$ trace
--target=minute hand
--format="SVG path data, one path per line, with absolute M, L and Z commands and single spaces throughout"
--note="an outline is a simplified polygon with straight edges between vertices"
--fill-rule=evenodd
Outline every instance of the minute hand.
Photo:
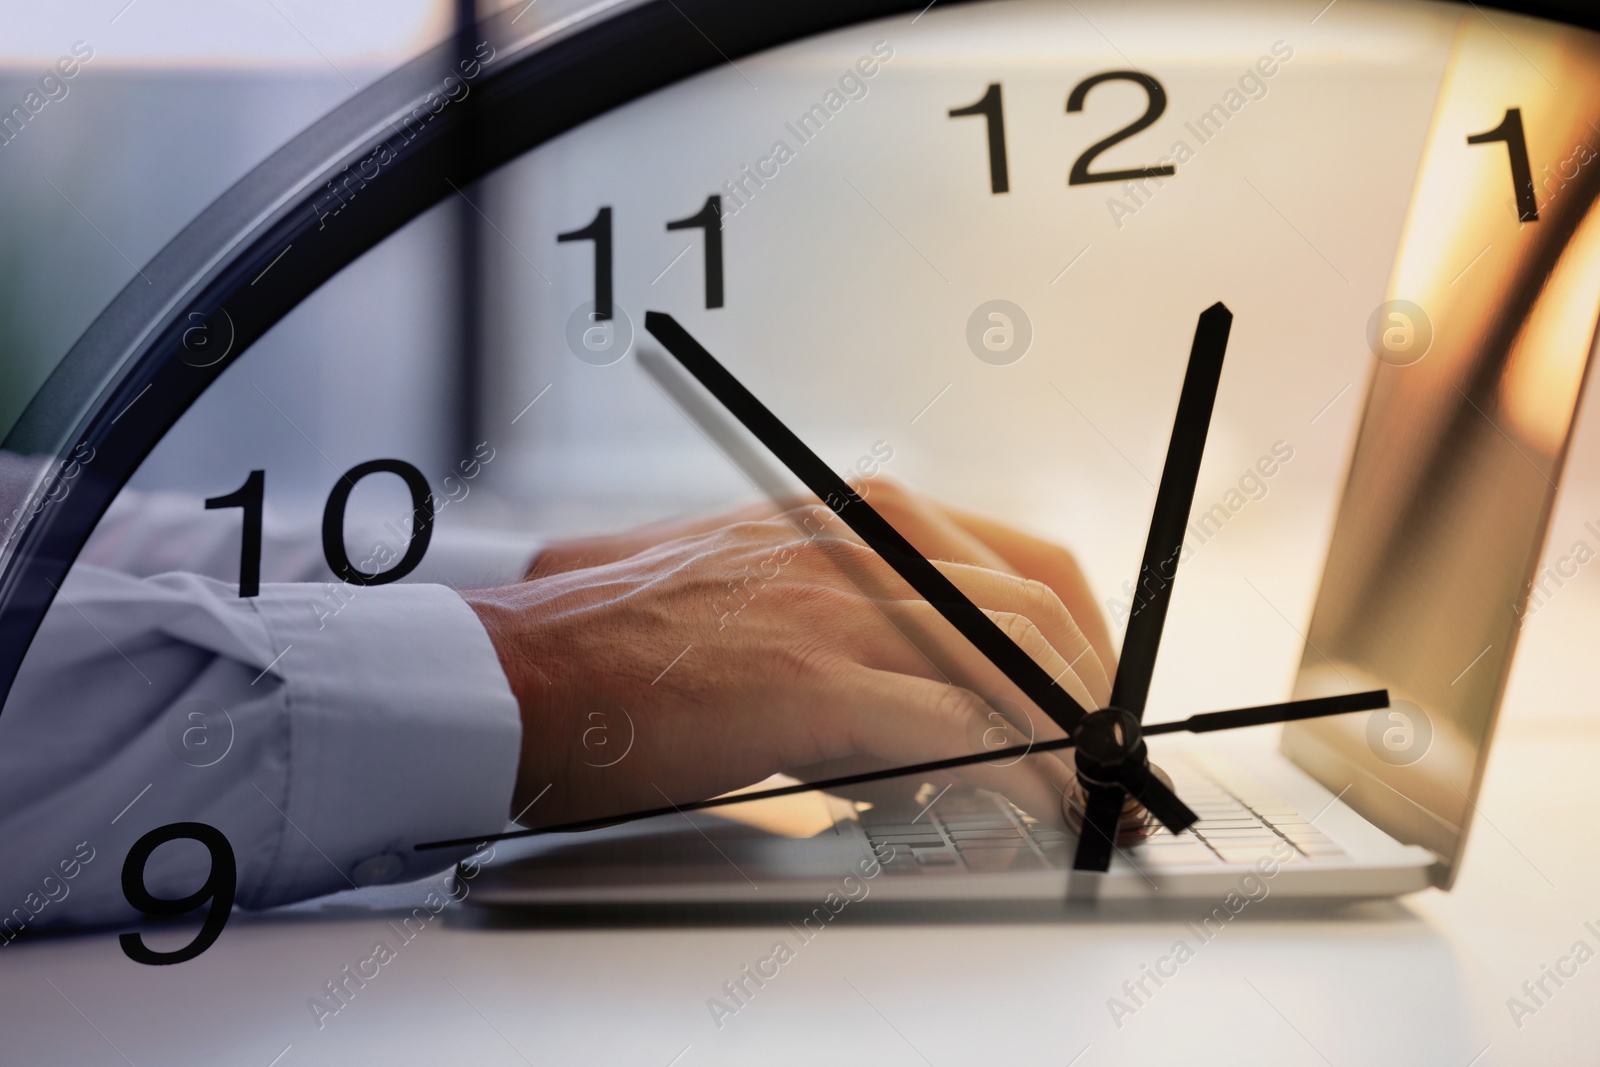
M 759 401 L 670 315 L 654 311 L 646 313 L 645 327 L 729 412 L 837 515 L 947 621 L 1048 716 L 1070 737 L 1087 712 L 965 595 Z

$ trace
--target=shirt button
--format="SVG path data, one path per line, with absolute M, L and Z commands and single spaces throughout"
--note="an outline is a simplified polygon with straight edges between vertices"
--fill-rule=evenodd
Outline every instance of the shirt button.
M 404 870 L 404 862 L 400 856 L 391 852 L 370 857 L 355 865 L 351 872 L 352 881 L 361 887 L 385 884 L 394 880 Z

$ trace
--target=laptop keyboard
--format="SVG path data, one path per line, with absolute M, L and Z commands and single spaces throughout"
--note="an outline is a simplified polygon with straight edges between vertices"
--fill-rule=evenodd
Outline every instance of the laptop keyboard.
M 1069 869 L 1077 838 L 1043 825 L 995 793 L 952 789 L 909 819 L 905 812 L 882 811 L 858 804 L 858 819 L 876 853 L 887 858 L 883 868 L 893 873 L 928 874 Z M 1192 766 L 1163 766 L 1171 772 L 1182 798 L 1200 817 L 1194 827 L 1177 836 L 1160 826 L 1144 843 L 1117 851 L 1140 868 L 1234 864 L 1248 865 L 1265 856 L 1281 859 L 1283 841 L 1296 850 L 1296 859 L 1321 864 L 1348 862 L 1348 854 L 1298 812 L 1257 785 L 1230 790 L 1204 771 Z

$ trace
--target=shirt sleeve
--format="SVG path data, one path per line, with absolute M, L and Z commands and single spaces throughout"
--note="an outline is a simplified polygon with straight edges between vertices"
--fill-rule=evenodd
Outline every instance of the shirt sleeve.
M 258 909 L 356 886 L 414 878 L 438 871 L 471 850 L 414 852 L 415 842 L 495 832 L 506 824 L 522 738 L 519 713 L 492 645 L 474 613 L 452 589 L 433 583 L 340 587 L 338 611 L 330 612 L 317 584 L 263 584 L 259 597 L 240 599 L 234 586 L 195 573 L 135 574 L 79 561 L 48 612 L 0 716 L 0 908 L 0 946 L 34 928 L 127 923 L 137 917 L 121 891 L 122 864 L 136 840 L 156 828 L 182 822 L 201 822 L 222 831 L 235 855 L 238 904 Z M 152 894 L 175 899 L 197 890 L 211 868 L 211 856 L 197 840 L 178 840 L 156 849 L 141 877 Z M 126 538 L 109 556 L 132 550 Z

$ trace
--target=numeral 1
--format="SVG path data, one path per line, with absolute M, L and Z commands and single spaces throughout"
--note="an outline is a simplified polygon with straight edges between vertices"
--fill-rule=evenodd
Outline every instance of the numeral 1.
M 593 221 L 582 229 L 558 235 L 558 242 L 584 241 L 589 240 L 595 242 L 594 267 L 594 319 L 599 322 L 613 319 L 613 258 L 612 235 L 612 208 L 607 206 L 600 208 Z
M 1520 108 L 1508 108 L 1499 126 L 1491 130 L 1467 137 L 1467 144 L 1472 145 L 1501 142 L 1507 146 L 1512 179 L 1520 222 L 1538 221 L 1538 207 L 1521 116 Z
M 705 273 L 706 307 L 710 309 L 724 307 L 724 279 L 721 222 L 721 196 L 713 195 L 708 197 L 700 211 L 690 217 L 666 223 L 666 230 L 671 231 L 699 228 L 705 231 L 704 267 Z
M 205 505 L 206 510 L 224 509 L 237 507 L 243 509 L 243 524 L 239 578 L 239 597 L 244 598 L 259 596 L 262 546 L 262 531 L 264 500 L 264 470 L 253 470 L 239 489 L 228 495 L 207 499 Z
M 969 106 L 951 109 L 947 114 L 952 118 L 982 115 L 986 118 L 991 185 L 992 194 L 1003 194 L 1009 192 L 1009 186 L 1005 131 L 1002 104 L 1002 91 L 1000 83 L 991 83 L 983 96 L 975 103 Z

